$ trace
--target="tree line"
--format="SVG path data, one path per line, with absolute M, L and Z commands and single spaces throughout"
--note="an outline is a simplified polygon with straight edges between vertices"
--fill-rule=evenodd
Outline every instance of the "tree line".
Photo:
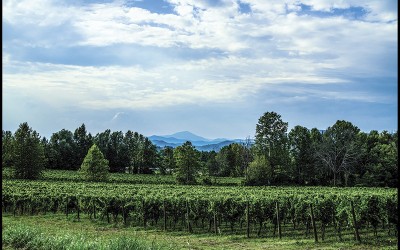
M 158 148 L 146 137 L 141 134 L 129 130 L 125 133 L 120 131 L 112 132 L 108 129 L 93 136 L 88 133 L 84 123 L 73 132 L 65 129 L 52 134 L 51 139 L 43 138 L 26 123 L 22 123 L 15 133 L 2 130 L 2 166 L 14 166 L 17 177 L 33 178 L 35 170 L 31 166 L 35 165 L 38 173 L 43 169 L 55 169 L 78 170 L 92 145 L 96 144 L 108 163 L 109 172 L 124 172 L 132 174 L 150 174 L 156 170 L 161 174 L 175 174 L 178 183 L 193 184 L 200 180 L 205 184 L 211 184 L 213 177 L 243 177 L 245 185 L 318 185 L 341 186 L 385 186 L 394 187 L 398 185 L 397 161 L 398 133 L 380 132 L 373 130 L 368 133 L 360 131 L 358 127 L 347 121 L 339 120 L 323 132 L 315 128 L 310 129 L 297 125 L 288 132 L 288 123 L 283 121 L 280 115 L 274 112 L 266 112 L 258 119 L 254 142 L 247 137 L 243 143 L 234 143 L 224 147 L 220 151 L 200 152 L 189 141 L 174 149 L 170 147 Z M 17 167 L 28 164 L 32 165 L 26 169 Z

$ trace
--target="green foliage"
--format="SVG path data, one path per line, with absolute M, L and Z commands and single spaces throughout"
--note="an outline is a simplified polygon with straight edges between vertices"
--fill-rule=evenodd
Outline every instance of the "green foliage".
M 238 143 L 232 143 L 232 144 L 222 147 L 218 153 L 215 158 L 216 161 L 219 166 L 219 171 L 218 176 L 230 176 L 234 177 L 243 176 L 244 172 L 247 167 L 247 162 L 245 161 L 246 151 L 247 149 L 242 145 Z
M 281 176 L 282 174 L 286 176 L 285 172 L 289 171 L 287 168 L 289 164 L 289 152 L 287 135 L 286 134 L 288 126 L 288 122 L 283 122 L 280 115 L 274 112 L 267 112 L 262 116 L 260 117 L 256 126 L 255 145 L 257 151 L 257 155 L 264 155 L 270 164 L 272 172 L 272 179 L 273 183 L 280 181 L 275 170 L 279 171 Z
M 207 155 L 208 156 L 205 162 L 205 166 L 207 170 L 209 176 L 217 176 L 219 171 L 219 165 L 216 159 L 217 153 L 214 151 L 210 151 L 212 152 L 208 152 Z
M 124 135 L 121 131 L 113 132 L 109 129 L 95 135 L 94 139 L 94 143 L 96 143 L 105 157 L 109 162 L 110 172 L 125 172 L 143 174 L 152 172 L 151 168 L 156 167 L 157 157 L 157 153 L 155 145 L 153 145 L 149 139 L 138 133 L 128 130 Z
M 248 173 L 248 178 L 245 182 L 246 185 L 263 185 L 270 184 L 271 182 L 272 174 L 272 170 L 270 164 L 267 159 L 266 156 L 262 155 L 257 155 L 253 161 L 249 164 Z
M 176 184 L 176 180 L 173 175 L 143 174 L 133 174 L 135 175 L 124 173 L 110 173 L 108 178 L 106 182 L 111 183 L 141 184 L 160 184 L 171 185 Z M 77 182 L 83 182 L 87 181 L 84 176 L 79 173 L 79 171 L 65 170 L 59 170 L 47 169 L 42 172 L 41 179 L 45 180 L 54 181 Z M 236 177 L 212 177 L 212 186 L 237 186 L 241 185 L 242 178 Z M 13 179 L 13 172 L 11 168 L 3 168 L 2 175 L 3 179 Z M 204 178 L 208 179 L 206 175 Z
M 49 141 L 50 147 L 48 150 L 47 154 L 49 157 L 49 167 L 51 168 L 62 169 L 75 170 L 79 169 L 80 163 L 75 162 L 76 157 L 75 155 L 77 151 L 77 146 L 74 140 L 72 131 L 66 130 L 67 129 L 63 129 L 58 132 L 53 133 Z
M 143 226 L 145 221 L 157 228 L 157 221 L 162 221 L 164 206 L 168 220 L 179 225 L 186 225 L 187 211 L 192 222 L 192 227 L 197 231 L 202 228 L 201 220 L 209 221 L 215 214 L 218 225 L 229 224 L 233 229 L 239 230 L 239 223 L 246 219 L 246 208 L 248 202 L 249 220 L 253 229 L 253 222 L 259 224 L 259 229 L 263 229 L 263 224 L 270 223 L 276 225 L 276 203 L 279 203 L 279 215 L 282 225 L 294 223 L 305 230 L 306 224 L 310 225 L 310 203 L 313 207 L 316 221 L 319 226 L 326 228 L 330 227 L 331 233 L 335 224 L 343 228 L 352 225 L 350 201 L 354 202 L 357 223 L 365 236 L 368 224 L 380 229 L 385 221 L 386 230 L 393 229 L 397 226 L 397 188 L 343 188 L 309 187 L 224 187 L 173 185 L 143 185 L 95 182 L 28 181 L 24 180 L 3 180 L 2 187 L 2 193 L 3 211 L 9 214 L 14 211 L 16 215 L 39 214 L 48 212 L 67 213 L 75 219 L 79 210 L 82 219 L 93 218 L 93 212 L 97 213 L 97 220 L 106 222 L 107 214 L 112 215 L 107 223 L 126 223 L 135 226 Z M 171 224 L 167 230 L 187 230 L 178 226 L 174 229 Z M 302 235 L 301 231 L 296 233 L 298 238 Z
M 11 167 L 13 164 L 13 149 L 14 139 L 13 135 L 11 131 L 4 131 L 3 129 L 2 134 L 2 167 Z
M 40 137 L 38 133 L 28 126 L 27 122 L 20 124 L 19 128 L 16 131 L 14 137 L 15 138 L 13 146 L 14 175 L 16 178 L 29 179 L 35 179 L 39 178 L 44 167 L 45 161 L 44 150 L 42 144 L 41 146 Z
M 80 169 L 80 171 L 87 180 L 99 181 L 106 180 L 107 180 L 109 172 L 108 160 L 105 159 L 102 153 L 99 149 L 95 143 L 89 150 L 85 158 L 84 159 Z
M 287 134 L 288 123 L 282 121 L 280 115 L 274 112 L 266 112 L 259 120 L 256 126 L 256 135 L 254 147 L 249 137 L 244 143 L 234 143 L 224 147 L 218 152 L 201 152 L 200 163 L 194 165 L 193 175 L 198 175 L 204 178 L 211 176 L 216 177 L 231 176 L 248 179 L 247 172 L 248 166 L 255 156 L 264 155 L 269 163 L 271 176 L 269 181 L 270 185 L 285 185 L 289 184 L 304 185 L 365 186 L 383 186 L 396 187 L 398 183 L 398 143 L 397 132 L 391 133 L 384 131 L 380 132 L 373 130 L 369 133 L 361 132 L 357 127 L 346 121 L 338 121 L 325 131 L 321 131 L 316 128 L 309 130 L 304 127 L 296 126 Z M 113 132 L 109 129 L 93 137 L 87 132 L 84 123 L 73 132 L 64 129 L 53 134 L 49 140 L 43 138 L 40 143 L 44 149 L 45 167 L 55 169 L 67 169 L 78 170 L 91 143 L 95 143 L 109 162 L 110 172 L 115 173 L 146 174 L 152 173 L 158 169 L 161 174 L 168 174 L 175 172 L 182 182 L 187 177 L 177 173 L 176 165 L 176 149 L 168 148 L 157 150 L 150 140 L 137 132 L 128 131 L 124 135 L 121 131 Z M 14 137 L 10 131 L 3 131 L 2 140 L 2 166 L 14 166 Z M 194 183 L 195 178 L 189 177 L 187 182 Z
M 74 165 L 79 166 L 80 166 L 84 159 L 88 151 L 93 144 L 93 139 L 91 134 L 87 133 L 85 124 L 82 124 L 81 126 L 74 131 L 73 138 L 74 142 L 76 145 L 74 155 L 75 161 Z
M 289 132 L 288 139 L 289 137 L 290 150 L 292 161 L 293 167 L 294 165 L 292 176 L 291 176 L 297 184 L 303 185 L 304 184 L 308 184 L 313 182 L 313 176 L 315 175 L 313 151 L 311 136 L 310 132 L 307 128 L 300 126 L 296 126 Z
M 191 143 L 192 142 L 187 141 L 182 145 L 178 147 L 174 151 L 174 156 L 176 164 L 176 170 L 175 174 L 177 182 L 181 184 L 196 184 L 196 177 L 198 176 L 198 172 L 201 166 L 200 161 L 200 154 Z
M 160 151 L 161 162 L 160 165 L 160 173 L 163 174 L 170 174 L 174 170 L 176 166 L 174 156 L 174 151 L 172 147 L 163 147 L 165 148 Z
M 326 168 L 332 173 L 333 178 L 332 182 L 333 186 L 336 186 L 340 180 L 338 175 L 343 174 L 345 184 L 343 185 L 348 186 L 349 177 L 358 161 L 358 158 L 360 154 L 360 148 L 357 147 L 356 140 L 357 136 L 360 131 L 358 127 L 349 122 L 341 120 L 338 120 L 333 126 L 328 128 L 322 136 L 322 140 L 319 146 L 318 155 Z

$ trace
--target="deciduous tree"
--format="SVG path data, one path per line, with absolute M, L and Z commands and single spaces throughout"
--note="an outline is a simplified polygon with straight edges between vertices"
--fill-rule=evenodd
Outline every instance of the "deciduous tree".
M 289 156 L 287 138 L 286 131 L 287 133 L 288 124 L 287 122 L 283 122 L 280 115 L 274 112 L 267 112 L 262 116 L 260 117 L 256 126 L 255 144 L 256 150 L 258 155 L 264 155 L 269 163 L 271 167 L 272 174 L 272 178 L 273 182 L 280 180 L 283 176 L 287 175 L 287 169 L 289 161 Z
M 199 170 L 201 166 L 200 161 L 200 152 L 198 152 L 189 140 L 182 145 L 177 147 L 174 151 L 174 156 L 176 164 L 176 179 L 178 183 L 185 184 L 192 184 L 196 183 L 196 179 Z
M 318 155 L 325 165 L 331 172 L 333 176 L 333 184 L 335 187 L 340 173 L 343 173 L 345 181 L 345 185 L 347 186 L 349 177 L 353 170 L 354 166 L 357 162 L 359 155 L 359 149 L 356 145 L 356 137 L 360 130 L 350 122 L 339 120 L 332 126 L 328 128 L 322 136 L 322 141 L 319 147 Z

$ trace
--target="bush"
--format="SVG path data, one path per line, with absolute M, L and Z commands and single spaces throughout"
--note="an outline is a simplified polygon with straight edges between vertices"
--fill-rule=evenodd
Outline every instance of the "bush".
M 248 177 L 246 181 L 245 180 L 245 185 L 255 186 L 259 185 L 263 185 L 270 184 L 271 177 L 272 173 L 271 169 L 270 164 L 266 158 L 266 157 L 262 155 L 260 156 L 256 156 L 254 160 L 249 164 L 248 171 Z

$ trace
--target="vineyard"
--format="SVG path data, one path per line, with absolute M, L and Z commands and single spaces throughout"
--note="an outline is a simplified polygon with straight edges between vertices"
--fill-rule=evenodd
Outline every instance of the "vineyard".
M 176 184 L 176 178 L 172 175 L 141 174 L 112 173 L 110 173 L 110 176 L 107 182 L 112 183 L 140 184 L 168 184 L 172 185 Z M 40 179 L 44 180 L 61 181 L 83 182 L 86 181 L 83 176 L 76 171 L 66 170 L 44 170 Z M 241 184 L 242 178 L 236 177 L 212 177 L 212 181 L 211 185 L 224 186 L 236 186 Z M 3 178 L 8 179 L 12 179 L 12 168 L 3 168 L 2 172 Z
M 398 206 L 397 189 L 373 188 L 271 187 L 219 187 L 140 184 L 78 182 L 46 180 L 36 181 L 28 181 L 5 179 L 2 184 L 2 206 L 3 212 L 15 214 L 13 216 L 52 213 L 64 213 L 66 217 L 73 217 L 78 220 L 84 216 L 93 220 L 98 220 L 130 226 L 157 228 L 169 231 L 182 230 L 192 233 L 208 232 L 218 234 L 242 234 L 248 237 L 265 237 L 266 235 L 279 237 L 296 234 L 315 238 L 315 241 L 324 240 L 327 232 L 341 240 L 344 234 L 353 234 L 356 241 L 362 241 L 364 236 L 363 232 L 372 231 L 374 236 L 383 231 L 392 235 L 397 235 L 398 225 Z

